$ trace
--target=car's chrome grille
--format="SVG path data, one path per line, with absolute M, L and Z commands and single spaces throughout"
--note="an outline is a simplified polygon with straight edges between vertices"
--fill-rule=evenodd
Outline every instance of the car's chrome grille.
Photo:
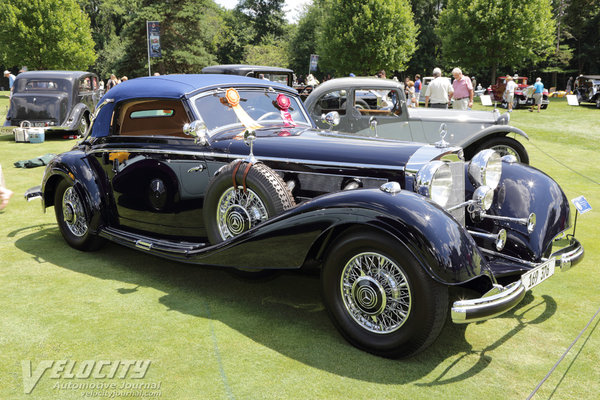
M 448 208 L 464 202 L 465 196 L 465 170 L 463 161 L 458 161 L 449 163 L 452 174 L 452 188 L 449 200 L 446 207 Z M 465 207 L 461 207 L 457 209 L 450 212 L 450 213 L 460 224 L 465 225 Z

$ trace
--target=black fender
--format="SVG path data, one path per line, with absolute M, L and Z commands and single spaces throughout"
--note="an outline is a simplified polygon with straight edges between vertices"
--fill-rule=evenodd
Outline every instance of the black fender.
M 532 233 L 527 232 L 526 226 L 513 222 L 471 219 L 467 212 L 467 225 L 482 229 L 489 232 L 496 232 L 501 228 L 506 228 L 508 236 L 508 241 L 503 253 L 531 262 L 540 262 L 542 257 L 546 257 L 551 249 L 553 239 L 561 233 L 570 228 L 570 209 L 569 202 L 557 182 L 540 170 L 526 164 L 503 162 L 501 180 L 494 194 L 494 202 L 488 214 L 518 218 L 527 218 L 531 212 L 536 213 L 536 227 Z M 467 199 L 471 199 L 474 189 L 468 177 L 468 163 L 465 172 L 466 179 L 465 186 Z
M 109 201 L 105 194 L 109 193 L 107 177 L 93 157 L 88 157 L 83 151 L 73 150 L 54 157 L 46 167 L 42 181 L 42 203 L 44 209 L 54 205 L 54 198 L 56 187 L 61 180 L 71 181 L 84 202 L 86 216 L 89 222 L 89 228 L 92 233 L 97 233 L 102 226 L 109 221 Z
M 439 282 L 452 285 L 464 283 L 482 275 L 492 276 L 475 242 L 461 225 L 442 209 L 424 197 L 408 191 L 402 191 L 396 194 L 386 193 L 378 189 L 358 189 L 349 191 L 327 194 L 313 199 L 234 238 L 211 247 L 192 251 L 188 255 L 188 262 L 241 268 L 299 268 L 306 262 L 315 246 L 323 249 L 319 252 L 324 254 L 338 236 L 352 227 L 378 230 L 391 236 L 413 253 L 428 275 Z
M 520 135 L 528 140 L 530 140 L 528 136 L 525 132 L 520 129 L 513 126 L 507 125 L 493 125 L 481 130 L 469 137 L 464 141 L 457 144 L 465 149 L 471 146 L 488 139 L 492 137 L 501 136 L 505 136 L 511 133 L 514 133 Z
M 86 113 L 89 115 L 91 115 L 89 108 L 83 103 L 77 103 L 72 109 L 67 118 L 64 122 L 61 128 L 67 130 L 77 130 L 81 116 Z M 88 120 L 89 123 L 89 117 Z

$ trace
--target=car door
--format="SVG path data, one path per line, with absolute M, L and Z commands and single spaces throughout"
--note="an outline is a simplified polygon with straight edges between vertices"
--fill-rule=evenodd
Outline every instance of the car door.
M 182 102 L 178 100 L 148 100 L 130 101 L 116 106 L 110 136 L 101 139 L 94 151 L 108 178 L 111 187 L 120 228 L 160 235 L 174 235 L 188 237 L 205 237 L 202 209 L 205 191 L 210 179 L 202 148 L 196 145 L 193 139 L 183 134 L 183 125 L 191 119 Z
M 366 86 L 353 89 L 351 93 L 351 106 L 347 111 L 347 120 L 352 132 L 362 136 L 374 136 L 396 140 L 411 141 L 413 140 L 409 123 L 409 118 L 404 95 L 401 90 L 381 87 L 373 86 Z M 371 118 L 377 122 L 377 129 L 371 130 Z
M 334 111 L 339 113 L 340 119 L 340 123 L 333 129 L 343 132 L 352 132 L 352 128 L 347 113 L 348 106 L 347 97 L 347 90 L 341 89 L 335 89 L 324 93 L 318 98 L 310 111 L 312 119 L 313 119 L 318 127 L 322 129 L 329 129 L 329 125 L 322 121 L 321 115 Z

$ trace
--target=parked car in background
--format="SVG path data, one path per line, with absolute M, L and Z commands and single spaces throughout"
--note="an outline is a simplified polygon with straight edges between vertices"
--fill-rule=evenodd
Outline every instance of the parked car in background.
M 533 86 L 528 83 L 528 78 L 526 77 L 515 76 L 513 78 L 518 87 L 515 90 L 513 102 L 513 110 L 521 106 L 532 106 L 536 103 L 533 97 Z M 504 107 L 508 107 L 504 99 L 504 95 L 506 88 L 506 76 L 502 76 L 497 78 L 496 84 L 489 87 L 487 93 L 491 95 L 493 101 L 500 102 Z M 541 109 L 547 109 L 549 102 L 548 89 L 544 87 Z
M 360 136 L 375 136 L 383 138 L 424 143 L 434 143 L 440 140 L 440 125 L 445 122 L 447 135 L 443 139 L 452 145 L 464 147 L 466 159 L 470 159 L 481 150 L 489 148 L 496 150 L 502 155 L 514 155 L 519 162 L 528 163 L 529 157 L 523 145 L 508 135 L 513 134 L 529 139 L 525 132 L 509 124 L 509 113 L 502 114 L 498 112 L 445 110 L 420 107 L 416 108 L 407 107 L 404 92 L 400 83 L 391 80 L 372 78 L 338 78 L 323 83 L 312 92 L 305 101 L 305 105 L 310 115 L 320 128 L 327 128 L 328 124 L 320 119 L 322 114 L 334 111 L 338 113 L 340 121 L 337 130 Z M 371 129 L 372 121 L 376 122 L 376 129 Z
M 103 94 L 103 91 L 99 89 L 99 81 L 97 75 L 89 72 L 75 71 L 30 71 L 19 74 L 16 78 L 4 127 L 19 127 L 25 120 L 30 123 L 31 127 L 44 129 L 48 132 L 74 132 L 81 134 L 86 133 L 94 107 Z
M 449 310 L 456 324 L 488 319 L 515 307 L 525 296 L 527 291 L 555 273 L 555 268 L 566 269 L 583 258 L 583 248 L 572 235 L 563 237 L 570 226 L 569 202 L 557 183 L 540 171 L 486 148 L 465 163 L 460 148 L 356 137 L 316 129 L 295 90 L 281 84 L 245 77 L 220 75 L 169 75 L 129 80 L 108 91 L 99 105 L 89 134 L 70 151 L 60 154 L 46 167 L 41 186 L 28 191 L 27 197 L 41 196 L 44 208 L 53 205 L 59 229 L 68 245 L 80 250 L 97 249 L 105 239 L 151 254 L 184 262 L 242 269 L 248 273 L 268 269 L 320 268 L 323 300 L 335 326 L 348 341 L 359 348 L 386 357 L 407 357 L 427 348 L 440 333 Z M 450 304 L 448 288 L 463 285 L 480 293 Z
M 577 97 L 579 103 L 585 102 L 588 103 L 595 103 L 596 107 L 600 109 L 600 75 L 580 75 L 575 81 L 574 89 L 574 93 Z
M 238 64 L 225 64 L 223 65 L 219 65 L 209 66 L 202 69 L 202 74 L 227 74 L 244 76 L 267 80 L 284 84 L 291 87 L 293 86 L 293 70 L 285 68 L 278 67 Z
M 278 67 L 254 65 L 236 64 L 227 64 L 225 65 L 218 65 L 206 67 L 202 69 L 202 73 L 207 74 L 228 74 L 245 76 L 268 80 L 285 84 L 296 89 L 303 101 L 308 96 L 313 89 L 314 85 L 303 84 L 299 85 L 295 83 L 293 70 L 285 68 Z

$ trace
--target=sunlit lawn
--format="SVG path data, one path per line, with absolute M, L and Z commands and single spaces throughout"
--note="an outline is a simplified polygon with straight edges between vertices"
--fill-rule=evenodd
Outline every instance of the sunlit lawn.
M 48 370 L 30 395 L 24 394 L 21 361 L 31 360 L 33 369 L 43 360 L 152 360 L 147 374 L 139 383 L 160 383 L 161 399 L 323 399 L 526 399 L 600 306 L 600 234 L 600 187 L 585 177 L 600 182 L 600 111 L 592 107 L 568 107 L 563 99 L 557 99 L 541 114 L 518 110 L 512 113 L 512 123 L 529 133 L 531 142 L 524 141 L 533 165 L 547 172 L 561 184 L 569 199 L 584 194 L 596 210 L 579 217 L 577 235 L 587 249 L 584 262 L 534 289 L 514 311 L 494 320 L 467 326 L 447 324 L 435 345 L 413 359 L 398 361 L 374 357 L 347 344 L 335 330 L 322 307 L 317 277 L 290 273 L 265 282 L 246 282 L 232 277 L 228 272 L 180 264 L 156 258 L 111 243 L 95 253 L 79 253 L 66 245 L 58 232 L 52 208 L 43 213 L 38 201 L 27 203 L 21 193 L 40 182 L 43 169 L 18 169 L 11 166 L 15 161 L 68 150 L 76 141 L 51 140 L 41 144 L 16 144 L 10 136 L 0 136 L 0 158 L 8 186 L 16 193 L 8 208 L 0 214 L 0 399 L 59 399 L 82 398 L 82 390 L 54 389 L 55 383 L 110 382 L 119 384 L 132 379 L 53 379 Z M 579 399 L 597 398 L 600 388 L 600 334 L 595 321 L 534 398 Z M 0 98 L 0 114 L 5 110 L 7 100 Z

